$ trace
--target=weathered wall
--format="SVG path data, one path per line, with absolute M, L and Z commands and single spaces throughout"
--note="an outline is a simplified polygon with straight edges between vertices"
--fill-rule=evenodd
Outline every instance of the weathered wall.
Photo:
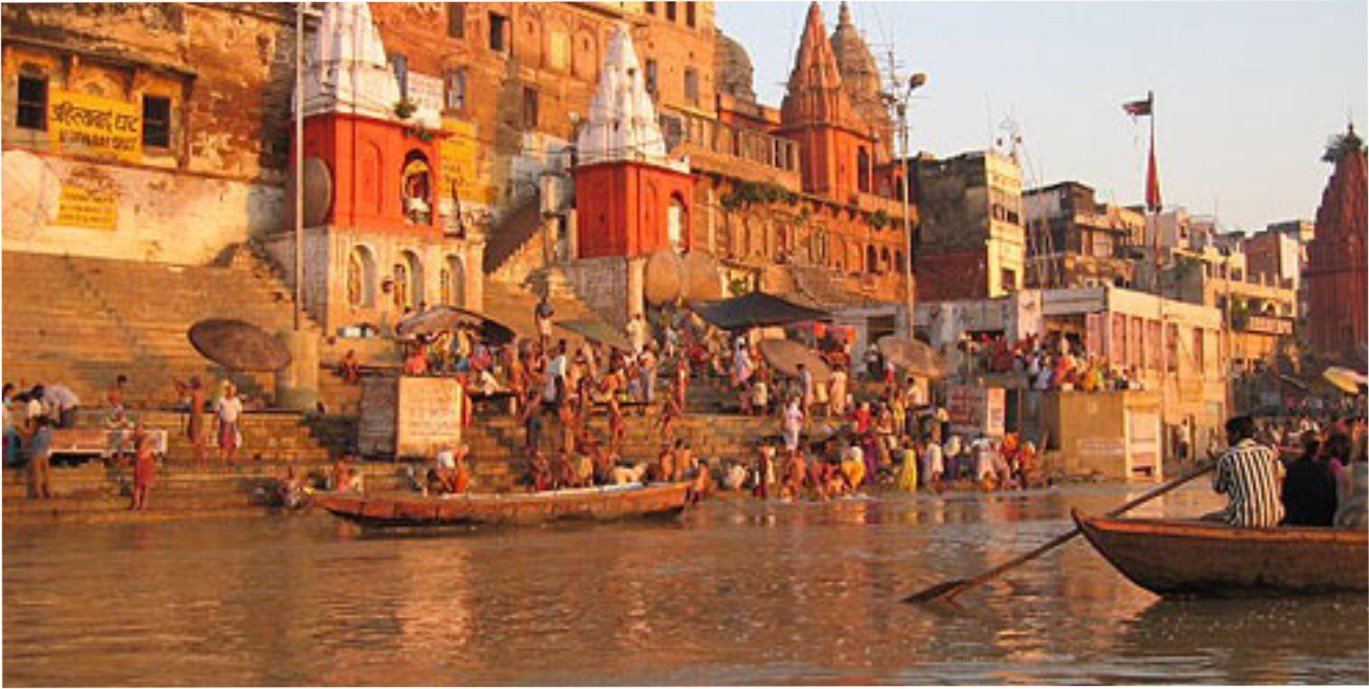
M 577 296 L 608 322 L 616 326 L 626 324 L 634 300 L 630 294 L 629 264 L 627 259 L 620 257 L 603 257 L 578 260 L 565 267 L 565 273 Z M 635 301 L 641 302 L 639 294 Z
M 289 8 L 281 5 L 92 4 L 42 5 L 10 3 L 2 9 L 6 40 L 4 52 L 4 237 L 7 249 L 203 264 L 225 247 L 279 225 L 281 192 L 288 141 L 288 98 L 293 75 L 294 32 Z M 59 132 L 79 129 L 62 100 L 97 113 L 129 118 L 120 141 L 129 147 L 63 144 Z M 48 113 L 41 128 L 18 127 L 16 102 L 19 76 L 47 80 Z M 146 96 L 166 98 L 170 104 L 168 145 L 145 145 L 141 134 Z

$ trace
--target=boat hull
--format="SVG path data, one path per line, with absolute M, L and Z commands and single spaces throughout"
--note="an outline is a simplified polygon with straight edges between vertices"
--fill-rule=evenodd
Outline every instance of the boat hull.
M 582 489 L 533 493 L 475 494 L 441 497 L 427 497 L 412 495 L 376 496 L 342 493 L 316 495 L 315 502 L 337 517 L 369 527 L 434 527 L 483 525 L 522 526 L 567 521 L 601 522 L 628 519 L 669 519 L 678 516 L 686 507 L 689 484 L 681 483 L 621 488 Z
M 1083 534 L 1099 553 L 1132 582 L 1161 596 L 1216 596 L 1225 597 L 1369 591 L 1369 531 L 1317 528 L 1246 529 L 1205 522 L 1088 517 L 1075 509 L 1071 514 Z

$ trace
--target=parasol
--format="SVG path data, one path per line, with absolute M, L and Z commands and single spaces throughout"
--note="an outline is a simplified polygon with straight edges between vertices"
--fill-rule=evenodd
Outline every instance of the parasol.
M 200 354 L 226 368 L 237 371 L 277 371 L 291 364 L 291 356 L 286 347 L 260 327 L 244 321 L 233 319 L 207 319 L 195 323 L 187 333 L 191 343 Z
M 1322 378 L 1344 393 L 1354 395 L 1360 393 L 1360 387 L 1366 385 L 1366 376 L 1344 367 L 1332 366 L 1323 371 Z
M 940 378 L 945 376 L 946 368 L 941 356 L 929 345 L 920 341 L 907 339 L 889 335 L 878 340 L 878 350 L 898 367 L 905 370 L 908 375 L 929 378 Z
M 631 351 L 632 347 L 623 333 L 600 321 L 582 320 L 573 320 L 571 321 L 556 321 L 555 325 L 591 340 L 612 346 L 624 351 Z
M 798 364 L 803 363 L 812 376 L 815 383 L 824 383 L 828 381 L 831 371 L 828 365 L 817 352 L 791 340 L 771 339 L 761 341 L 759 346 L 761 354 L 766 361 L 783 375 L 798 376 Z
M 685 280 L 684 297 L 688 302 L 695 303 L 721 299 L 723 295 L 722 282 L 720 278 L 718 262 L 712 255 L 701 251 L 690 251 L 683 258 Z
M 395 329 L 397 337 L 406 338 L 461 329 L 476 332 L 481 339 L 492 345 L 502 345 L 514 340 L 515 334 L 511 328 L 490 318 L 474 312 L 447 305 L 439 305 L 403 319 L 396 324 Z

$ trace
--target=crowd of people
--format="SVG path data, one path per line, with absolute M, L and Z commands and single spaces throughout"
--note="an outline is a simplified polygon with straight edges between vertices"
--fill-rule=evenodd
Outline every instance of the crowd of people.
M 1369 486 L 1368 427 L 1362 414 L 1339 417 L 1303 415 L 1259 422 L 1248 416 L 1233 418 L 1226 428 L 1231 448 L 1219 458 L 1213 489 L 1230 496 L 1229 506 L 1209 517 L 1241 526 L 1318 526 L 1363 527 L 1369 519 L 1369 502 L 1365 502 Z
M 1070 391 L 1097 392 L 1142 389 L 1141 380 L 1135 368 L 1118 364 L 1087 350 L 1077 339 L 1052 334 L 1044 337 L 1030 336 L 1010 342 L 1002 335 L 966 339 L 957 346 L 964 353 L 967 375 L 986 373 L 1000 374 L 1011 373 L 1023 376 L 1031 389 L 1046 391 Z

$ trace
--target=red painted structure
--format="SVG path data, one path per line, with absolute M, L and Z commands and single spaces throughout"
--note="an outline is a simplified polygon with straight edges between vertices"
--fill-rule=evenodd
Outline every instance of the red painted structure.
M 681 209 L 680 227 L 685 249 L 690 248 L 691 234 L 689 227 L 694 196 L 692 174 L 665 167 L 629 160 L 621 160 L 576 167 L 574 173 L 576 196 L 577 241 L 579 259 L 609 256 L 642 256 L 670 246 L 669 219 L 671 204 L 677 204 Z
M 332 203 L 326 218 L 327 224 L 411 234 L 441 234 L 441 221 L 437 209 L 440 162 L 437 138 L 423 139 L 403 124 L 368 117 L 337 113 L 326 113 L 307 117 L 304 123 L 304 149 L 306 157 L 318 158 L 328 166 L 332 182 Z M 411 185 L 407 192 L 424 199 L 430 208 L 426 222 L 417 222 L 406 215 L 404 205 L 406 183 Z M 418 181 L 411 176 L 424 166 L 427 170 L 426 189 L 414 189 Z M 287 217 L 293 227 L 292 208 Z
M 1369 308 L 1369 259 L 1367 242 L 1369 231 L 1366 226 L 1366 153 L 1356 150 L 1341 157 L 1325 190 L 1317 216 L 1314 237 L 1308 248 L 1307 286 L 1309 299 L 1309 331 L 1311 348 L 1316 353 L 1333 358 L 1354 353 L 1357 347 L 1364 346 L 1369 336 L 1366 312 Z
M 800 149 L 802 186 L 805 192 L 824 196 L 842 203 L 850 203 L 859 191 L 874 191 L 873 166 L 874 146 L 866 125 L 860 121 L 843 86 L 834 51 L 827 35 L 819 6 L 815 1 L 810 5 L 804 30 L 781 110 L 781 125 L 773 133 L 796 141 Z M 861 189 L 862 166 L 868 179 Z

